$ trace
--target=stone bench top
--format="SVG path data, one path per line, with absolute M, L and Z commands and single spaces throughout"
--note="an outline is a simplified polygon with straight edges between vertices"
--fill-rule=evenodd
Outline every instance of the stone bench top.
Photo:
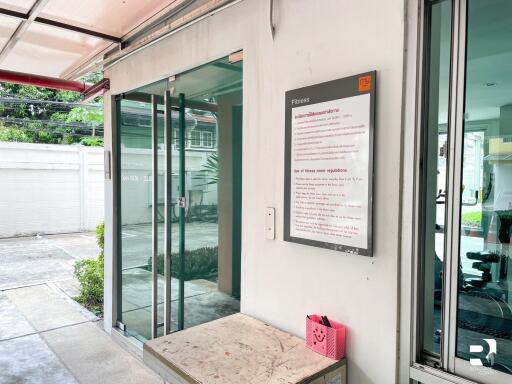
M 324 374 L 345 364 L 345 360 L 335 361 L 315 353 L 306 347 L 304 340 L 243 314 L 236 314 L 149 341 L 144 346 L 144 360 L 157 359 L 159 366 L 171 370 L 183 383 L 204 384 L 236 384 L 245 383 L 286 384 L 307 383 Z

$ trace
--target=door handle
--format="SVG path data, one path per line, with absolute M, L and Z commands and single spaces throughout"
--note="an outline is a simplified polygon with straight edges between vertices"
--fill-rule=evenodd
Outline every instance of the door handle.
M 179 208 L 186 208 L 187 204 L 186 197 L 178 197 L 177 200 L 177 204 Z

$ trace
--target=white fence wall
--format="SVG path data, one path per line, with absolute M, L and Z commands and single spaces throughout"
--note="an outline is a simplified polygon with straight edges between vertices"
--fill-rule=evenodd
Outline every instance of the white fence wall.
M 0 237 L 10 237 L 22 235 L 64 233 L 92 230 L 104 218 L 103 168 L 103 148 L 74 145 L 55 145 L 0 142 Z
M 151 149 L 121 148 L 121 155 L 121 216 L 122 224 L 138 224 L 151 223 L 152 207 L 152 153 Z M 215 151 L 191 151 L 187 150 L 185 154 L 186 158 L 185 162 L 186 166 L 185 184 L 186 192 L 192 189 L 203 191 L 202 204 L 217 204 L 217 185 L 207 185 L 205 181 L 195 180 L 208 158 Z M 172 151 L 172 159 L 173 168 L 172 177 L 172 198 L 173 202 L 178 196 L 179 174 L 178 170 L 179 156 L 177 149 Z M 158 196 L 160 212 L 163 216 L 164 192 L 164 172 L 160 170 L 158 180 Z M 163 168 L 165 159 L 163 150 L 158 152 L 158 166 Z

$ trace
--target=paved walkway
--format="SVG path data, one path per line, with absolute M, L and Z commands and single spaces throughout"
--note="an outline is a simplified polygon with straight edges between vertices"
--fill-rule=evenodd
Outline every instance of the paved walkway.
M 73 276 L 73 265 L 76 260 L 95 257 L 99 254 L 99 250 L 94 233 L 77 233 L 71 234 L 12 238 L 0 239 L 0 290 L 9 289 L 32 284 L 37 284 L 49 282 L 58 282 L 63 286 L 75 286 Z M 72 297 L 76 292 L 70 291 Z
M 163 383 L 162 379 L 146 367 L 136 358 L 120 347 L 103 331 L 101 321 L 70 298 L 76 293 L 77 285 L 72 276 L 74 260 L 97 255 L 94 234 L 73 234 L 32 238 L 0 239 L 0 384 L 61 384 L 66 383 L 100 384 Z

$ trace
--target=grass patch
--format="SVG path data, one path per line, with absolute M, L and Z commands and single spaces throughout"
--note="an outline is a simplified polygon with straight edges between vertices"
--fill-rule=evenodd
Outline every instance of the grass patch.
M 482 213 L 481 211 L 477 211 L 475 212 L 469 212 L 462 214 L 461 219 L 461 223 L 463 226 L 474 227 L 481 227 L 482 217 Z

